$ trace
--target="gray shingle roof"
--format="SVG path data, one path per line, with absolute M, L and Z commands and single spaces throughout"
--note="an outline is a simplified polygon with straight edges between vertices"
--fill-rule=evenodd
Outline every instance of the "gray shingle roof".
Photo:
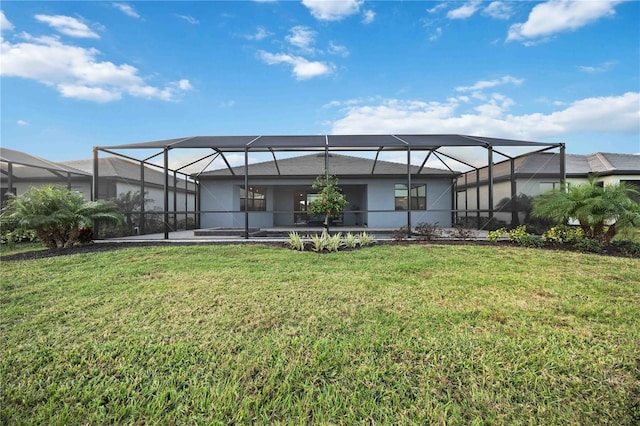
M 567 175 L 586 175 L 591 173 L 600 174 L 607 174 L 629 172 L 632 174 L 640 174 L 640 155 L 630 154 L 624 154 L 602 153 L 598 152 L 593 154 L 588 155 L 566 154 L 566 171 Z M 516 168 L 518 174 L 533 174 L 556 173 L 559 169 L 559 154 L 553 153 L 541 153 L 527 156 L 520 166 Z
M 64 175 L 70 174 L 76 177 L 87 177 L 92 175 L 76 168 L 70 167 L 61 163 L 57 163 L 38 157 L 20 151 L 4 148 L 0 148 L 0 160 L 2 163 L 2 171 L 7 172 L 8 168 L 7 163 L 13 163 L 13 173 L 15 178 L 42 178 L 53 177 L 57 173 Z
M 317 176 L 324 173 L 325 153 L 313 154 L 288 158 L 265 162 L 249 164 L 249 175 L 253 177 L 258 176 Z M 368 176 L 407 175 L 407 165 L 404 164 L 358 157 L 342 155 L 331 153 L 328 161 L 330 174 L 341 176 Z M 424 167 L 419 175 L 442 176 L 451 177 L 453 172 L 443 169 Z M 229 177 L 233 175 L 229 169 L 225 168 L 202 173 L 199 178 Z M 244 165 L 232 168 L 236 176 L 244 176 L 245 170 Z M 420 168 L 419 166 L 411 166 L 412 174 L 417 174 Z
M 140 183 L 140 164 L 123 158 L 115 157 L 99 158 L 98 169 L 99 178 L 107 178 L 116 179 L 135 184 Z M 160 169 L 145 166 L 145 183 L 164 186 L 164 172 Z M 85 159 L 83 160 L 66 161 L 62 163 L 93 174 L 93 159 Z M 178 188 L 184 188 L 184 180 L 179 175 Z M 173 175 L 170 173 L 169 184 L 171 188 L 173 185 Z M 194 183 L 189 183 L 189 190 L 195 190 Z

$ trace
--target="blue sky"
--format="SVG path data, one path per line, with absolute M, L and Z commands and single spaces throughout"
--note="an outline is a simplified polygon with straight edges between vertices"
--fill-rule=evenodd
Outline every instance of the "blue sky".
M 456 133 L 566 143 L 568 153 L 616 152 L 640 154 L 640 2 L 551 0 L 546 2 L 454 1 L 300 1 L 98 2 L 2 2 L 1 113 L 1 145 L 57 161 L 91 157 L 91 147 L 199 135 L 294 134 Z

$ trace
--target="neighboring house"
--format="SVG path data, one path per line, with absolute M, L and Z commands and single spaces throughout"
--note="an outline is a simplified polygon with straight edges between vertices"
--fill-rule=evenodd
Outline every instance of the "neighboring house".
M 415 166 L 411 166 L 411 192 L 407 188 L 407 165 L 397 163 L 343 155 L 322 153 L 288 158 L 249 165 L 248 182 L 249 191 L 245 191 L 245 166 L 210 171 L 198 175 L 201 193 L 201 228 L 240 228 L 245 226 L 245 202 L 249 211 L 249 226 L 253 228 L 286 227 L 307 224 L 319 224 L 322 218 L 312 216 L 309 211 L 309 205 L 318 193 L 311 187 L 316 177 L 325 173 L 325 159 L 328 173 L 337 177 L 348 204 L 343 214 L 333 221 L 346 226 L 368 226 L 374 228 L 397 228 L 406 225 L 409 199 L 411 203 L 411 221 L 415 224 L 422 222 L 435 223 L 446 227 L 452 224 L 453 183 L 456 173 L 449 170 Z
M 139 163 L 118 157 L 106 157 L 98 159 L 98 192 L 94 198 L 107 200 L 116 198 L 130 191 L 134 193 L 143 189 L 146 194 L 147 201 L 145 205 L 146 210 L 152 210 L 159 211 L 163 210 L 164 200 L 164 172 L 159 168 L 145 166 L 143 170 L 144 178 L 144 189 L 142 184 L 141 167 Z M 169 211 L 196 211 L 197 190 L 196 185 L 193 181 L 187 181 L 179 176 L 176 181 L 172 174 L 169 179 Z M 83 160 L 65 161 L 60 164 L 84 171 L 92 174 L 94 165 L 92 158 Z
M 146 202 L 144 208 L 149 220 L 152 214 L 162 211 L 164 204 L 164 170 L 147 165 L 142 168 L 139 163 L 118 157 L 110 157 L 100 158 L 98 162 L 98 193 L 93 195 L 93 159 L 59 162 L 54 162 L 17 151 L 4 148 L 0 148 L 2 203 L 8 192 L 19 195 L 27 191 L 30 187 L 50 185 L 58 185 L 82 193 L 87 200 L 96 199 L 108 200 L 118 198 L 129 192 L 133 193 L 144 190 Z M 179 221 L 189 221 L 195 224 L 197 217 L 197 185 L 194 181 L 185 179 L 183 174 L 176 177 L 171 175 L 169 179 L 169 212 L 191 212 L 171 215 L 174 228 L 178 226 Z
M 555 153 L 537 153 L 507 161 L 496 163 L 493 167 L 494 217 L 507 222 L 512 221 L 512 213 L 503 211 L 496 211 L 505 200 L 521 194 L 531 197 L 537 196 L 549 190 L 560 187 L 560 180 L 557 173 L 560 163 L 560 155 Z M 600 152 L 589 155 L 566 154 L 565 163 L 566 180 L 568 184 L 586 183 L 590 176 L 595 176 L 605 185 L 623 182 L 634 186 L 640 190 L 640 155 L 607 153 Z M 489 212 L 488 199 L 488 168 L 483 168 L 462 174 L 457 178 L 456 191 L 456 209 L 472 212 L 479 210 L 482 216 L 487 216 Z
M 0 179 L 0 205 L 4 205 L 8 193 L 20 195 L 26 192 L 29 188 L 54 184 L 83 193 L 87 199 L 91 199 L 91 188 L 92 174 L 84 171 L 22 152 L 5 148 L 0 148 L 0 168 L 1 172 Z

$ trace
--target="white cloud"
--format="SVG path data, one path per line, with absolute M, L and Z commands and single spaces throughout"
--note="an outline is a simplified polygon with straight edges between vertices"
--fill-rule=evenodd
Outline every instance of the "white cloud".
M 589 73 L 602 73 L 608 71 L 614 67 L 617 63 L 616 61 L 609 61 L 601 64 L 597 66 L 580 66 L 578 67 L 581 71 Z
M 375 13 L 374 11 L 370 10 L 365 10 L 363 13 L 363 17 L 362 21 L 364 24 L 368 24 L 372 23 L 375 19 L 376 14 Z
M 466 19 L 470 17 L 477 12 L 480 6 L 481 2 L 480 0 L 473 0 L 466 3 L 462 6 L 458 8 L 449 11 L 446 16 L 450 19 Z
M 127 4 L 123 3 L 112 3 L 113 6 L 128 16 L 139 19 L 140 15 L 137 13 L 133 7 Z
M 272 33 L 268 32 L 265 27 L 261 26 L 258 26 L 255 33 L 249 35 L 245 35 L 244 37 L 249 40 L 254 40 L 259 41 L 264 39 L 270 36 Z
M 111 62 L 97 60 L 100 53 L 96 48 L 87 48 L 65 44 L 56 37 L 36 37 L 22 33 L 23 42 L 14 43 L 3 39 L 0 52 L 3 60 L 0 72 L 2 76 L 30 79 L 55 88 L 63 97 L 99 102 L 108 102 L 120 99 L 125 94 L 136 97 L 169 101 L 178 99 L 180 94 L 192 88 L 188 80 L 169 83 L 164 87 L 151 86 L 140 76 L 137 68 L 127 64 L 117 65 Z
M 511 18 L 513 15 L 513 10 L 510 4 L 500 1 L 495 1 L 491 3 L 484 9 L 483 14 L 484 14 L 496 19 L 501 19 L 505 20 Z
M 427 9 L 427 13 L 432 14 L 434 14 L 440 11 L 441 10 L 446 9 L 448 6 L 446 2 L 442 2 L 437 5 L 429 9 Z
M 12 23 L 5 17 L 4 12 L 0 10 L 0 32 L 9 31 L 13 31 L 14 27 Z
M 471 86 L 460 86 L 456 88 L 456 91 L 460 91 L 465 92 L 470 91 L 475 92 L 495 87 L 500 85 L 509 84 L 519 85 L 525 80 L 506 75 L 498 79 L 490 80 L 482 80 L 477 82 Z
M 344 57 L 348 57 L 350 53 L 347 47 L 340 45 L 335 44 L 334 42 L 330 42 L 329 44 L 328 51 L 331 54 L 338 55 Z
M 260 59 L 269 65 L 282 64 L 287 64 L 293 67 L 292 71 L 297 80 L 304 80 L 324 75 L 331 74 L 334 70 L 333 64 L 314 61 L 310 61 L 302 57 L 285 54 L 274 54 L 260 50 L 258 53 Z
M 195 25 L 199 24 L 199 20 L 191 16 L 187 15 L 175 15 L 179 18 L 193 25 Z
M 577 0 L 551 0 L 545 3 L 539 4 L 532 9 L 526 22 L 513 24 L 508 31 L 507 41 L 518 40 L 533 40 L 548 37 L 554 34 L 567 31 L 572 31 L 589 24 L 603 17 L 615 15 L 614 7 L 622 0 L 581 1 Z
M 360 12 L 360 8 L 364 2 L 364 0 L 343 0 L 337 1 L 315 0 L 302 0 L 303 5 L 307 7 L 312 15 L 317 19 L 323 21 L 338 21 Z
M 288 43 L 306 53 L 313 53 L 315 49 L 311 46 L 315 43 L 316 32 L 307 27 L 302 25 L 298 25 L 290 29 L 291 34 L 286 36 L 285 38 Z
M 430 102 L 411 100 L 385 99 L 368 105 L 363 102 L 343 108 L 344 116 L 332 123 L 331 132 L 335 134 L 387 133 L 440 133 L 469 134 L 481 136 L 496 136 L 519 139 L 540 140 L 546 138 L 559 138 L 571 134 L 602 132 L 612 132 L 630 134 L 640 137 L 640 112 L 638 108 L 640 92 L 629 92 L 622 95 L 583 99 L 574 101 L 561 109 L 547 114 L 537 113 L 518 115 L 509 114 L 508 110 L 514 103 L 511 99 L 494 94 L 488 102 L 476 106 L 471 110 L 459 111 L 462 105 L 461 98 L 451 98 L 443 102 Z
M 47 24 L 59 32 L 66 35 L 79 38 L 100 38 L 98 34 L 91 30 L 87 25 L 72 17 L 61 15 L 39 15 L 35 15 L 36 20 Z
M 439 27 L 434 30 L 434 31 L 429 37 L 429 41 L 435 41 L 439 39 L 442 35 L 443 32 L 441 27 Z
M 20 126 L 27 126 L 30 124 L 27 121 L 23 120 L 18 120 L 16 123 Z
M 188 91 L 193 89 L 193 88 L 189 80 L 185 79 L 179 80 L 176 84 L 178 88 L 179 89 L 183 91 Z

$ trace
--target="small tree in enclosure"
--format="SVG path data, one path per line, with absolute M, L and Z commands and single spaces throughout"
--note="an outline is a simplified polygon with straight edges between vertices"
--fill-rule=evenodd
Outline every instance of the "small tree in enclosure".
M 334 176 L 325 174 L 317 177 L 311 188 L 319 190 L 317 198 L 311 202 L 310 209 L 313 215 L 324 215 L 324 229 L 328 228 L 330 218 L 338 216 L 345 208 L 347 204 L 347 200 L 338 185 L 338 179 Z
M 123 218 L 114 203 L 106 201 L 86 201 L 80 193 L 53 186 L 33 187 L 20 196 L 11 196 L 0 216 L 1 221 L 13 224 L 19 229 L 31 230 L 35 231 L 39 239 L 49 248 L 59 248 L 72 246 L 80 240 L 82 229 L 91 227 L 97 223 L 111 223 L 118 224 L 123 222 Z
M 565 224 L 571 220 L 576 220 L 587 238 L 595 240 L 605 244 L 610 242 L 621 229 L 636 228 L 640 226 L 640 204 L 633 198 L 638 195 L 636 190 L 622 183 L 610 185 L 601 185 L 595 177 L 590 177 L 589 182 L 584 184 L 570 185 L 561 190 L 553 190 L 541 195 L 533 200 L 532 216 L 555 221 L 559 224 Z

